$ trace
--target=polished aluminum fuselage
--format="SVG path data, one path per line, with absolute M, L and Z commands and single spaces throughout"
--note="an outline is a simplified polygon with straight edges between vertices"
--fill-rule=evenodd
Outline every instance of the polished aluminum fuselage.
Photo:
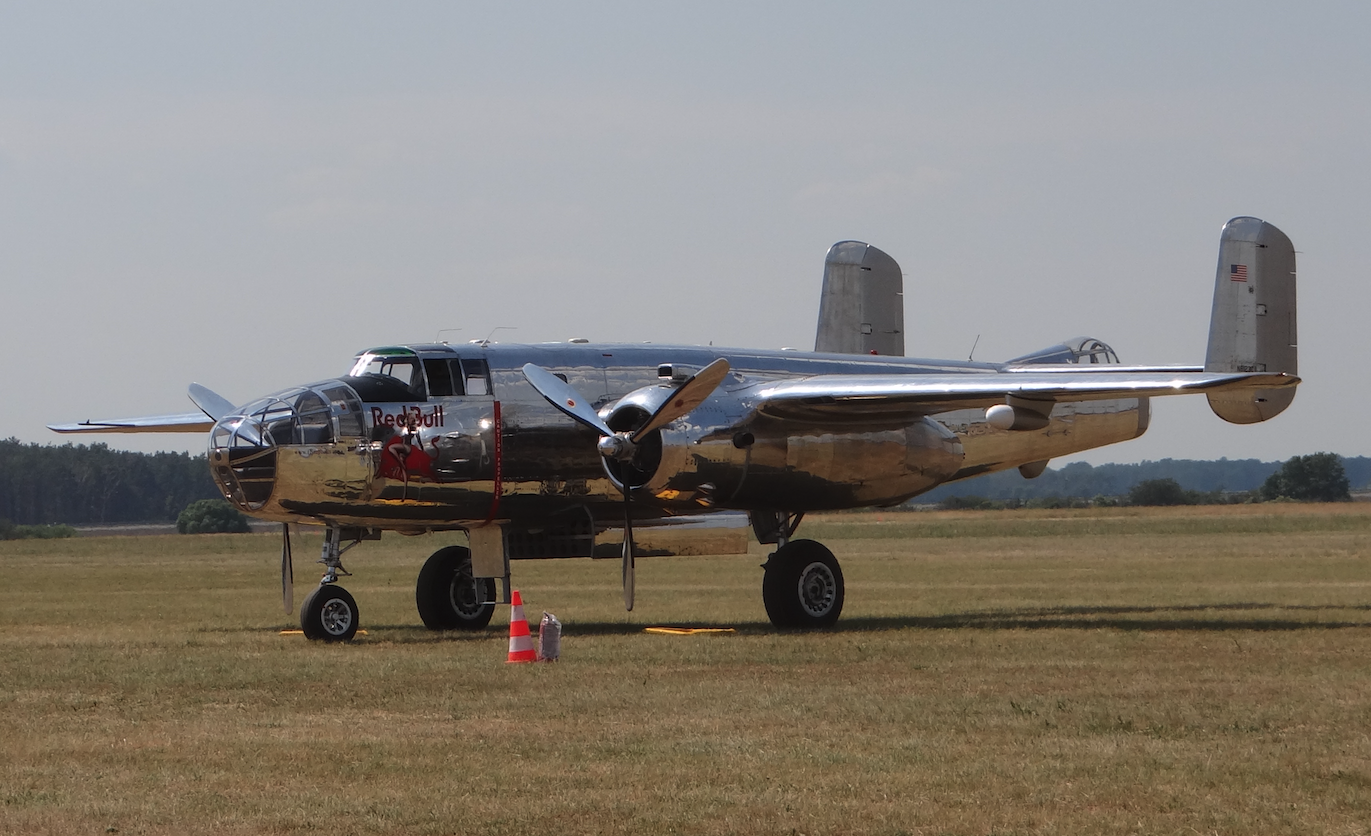
M 896 504 L 946 481 L 1032 463 L 1136 437 L 1147 428 L 1148 406 L 1145 398 L 1055 404 L 1047 427 L 1027 432 L 991 428 L 981 408 L 882 422 L 878 420 L 816 421 L 811 427 L 773 418 L 756 408 L 766 384 L 813 375 L 985 374 L 1003 370 L 999 364 L 686 346 L 561 344 L 416 345 L 405 347 L 423 358 L 482 359 L 489 368 L 489 392 L 449 397 L 361 403 L 361 433 L 349 406 L 335 404 L 332 431 L 324 443 L 276 443 L 270 489 L 247 502 L 227 476 L 227 452 L 211 444 L 211 462 L 226 496 L 255 516 L 276 521 L 374 527 L 411 532 L 466 528 L 501 519 L 524 527 L 586 517 L 598 528 L 621 524 L 623 499 L 596 449 L 597 434 L 560 413 L 529 384 L 520 369 L 530 362 L 562 376 L 600 410 L 640 402 L 648 413 L 671 391 L 670 380 L 658 377 L 664 364 L 680 375 L 726 357 L 733 371 L 705 403 L 661 431 L 661 460 L 650 479 L 635 491 L 634 514 L 643 521 L 720 510 L 810 511 Z M 386 445 L 408 425 L 411 445 L 423 451 L 425 467 L 397 476 L 385 458 Z M 313 385 L 320 393 L 349 377 Z

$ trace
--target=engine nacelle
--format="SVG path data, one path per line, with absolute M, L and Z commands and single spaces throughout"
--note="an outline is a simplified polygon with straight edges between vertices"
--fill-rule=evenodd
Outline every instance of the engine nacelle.
M 791 434 L 761 423 L 740 429 L 724 410 L 706 405 L 690 414 L 688 423 L 679 422 L 661 431 L 660 462 L 642 488 L 664 506 L 685 510 L 712 507 L 797 511 L 896 504 L 940 484 L 958 471 L 965 456 L 957 436 L 935 421 L 923 418 L 901 428 L 870 432 Z

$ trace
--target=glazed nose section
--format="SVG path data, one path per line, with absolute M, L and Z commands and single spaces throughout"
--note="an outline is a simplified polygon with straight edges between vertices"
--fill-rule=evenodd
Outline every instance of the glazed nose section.
M 210 436 L 210 448 L 208 454 L 213 478 L 225 498 L 243 511 L 259 510 L 270 498 L 275 482 L 278 449 L 271 436 L 252 415 L 228 415 L 217 422 Z
M 364 435 L 362 403 L 353 390 L 335 380 L 286 390 L 255 401 L 220 418 L 211 433 L 209 455 L 213 477 L 226 499 L 245 511 L 258 511 L 271 499 L 278 476 L 280 448 L 317 448 L 358 439 Z

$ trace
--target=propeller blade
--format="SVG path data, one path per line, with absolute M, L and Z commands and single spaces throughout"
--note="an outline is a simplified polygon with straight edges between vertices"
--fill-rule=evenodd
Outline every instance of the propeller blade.
M 281 564 L 282 597 L 285 613 L 289 615 L 293 610 L 293 564 L 288 523 L 283 523 L 283 534 Z
M 635 568 L 630 500 L 631 490 L 628 486 L 624 486 L 624 504 L 625 516 L 624 539 L 622 555 L 623 592 L 626 611 L 632 612 L 634 606 L 635 590 Z
M 685 381 L 657 410 L 645 424 L 634 432 L 630 440 L 636 443 L 651 432 L 679 418 L 694 409 L 710 396 L 729 372 L 730 366 L 726 359 L 719 358 Z
M 582 424 L 595 430 L 604 436 L 613 436 L 613 432 L 601 419 L 590 403 L 585 399 L 570 385 L 550 372 L 534 364 L 530 363 L 523 366 L 522 370 L 525 377 L 536 390 L 555 407 L 568 416 Z
M 227 415 L 233 413 L 235 409 L 234 405 L 213 391 L 197 383 L 192 383 L 188 388 L 188 394 L 193 403 L 210 418 L 217 421 Z

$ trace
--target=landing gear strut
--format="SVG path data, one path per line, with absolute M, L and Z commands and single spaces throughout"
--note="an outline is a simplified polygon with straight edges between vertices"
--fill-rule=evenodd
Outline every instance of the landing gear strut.
M 326 530 L 319 560 L 326 568 L 319 587 L 307 596 L 301 607 L 301 628 L 306 638 L 331 642 L 352 641 L 358 629 L 359 613 L 355 599 L 337 583 L 339 576 L 351 576 L 341 563 L 341 554 L 361 542 L 364 536 L 360 535 L 352 542 L 342 546 L 343 532 L 339 526 L 329 526 Z

